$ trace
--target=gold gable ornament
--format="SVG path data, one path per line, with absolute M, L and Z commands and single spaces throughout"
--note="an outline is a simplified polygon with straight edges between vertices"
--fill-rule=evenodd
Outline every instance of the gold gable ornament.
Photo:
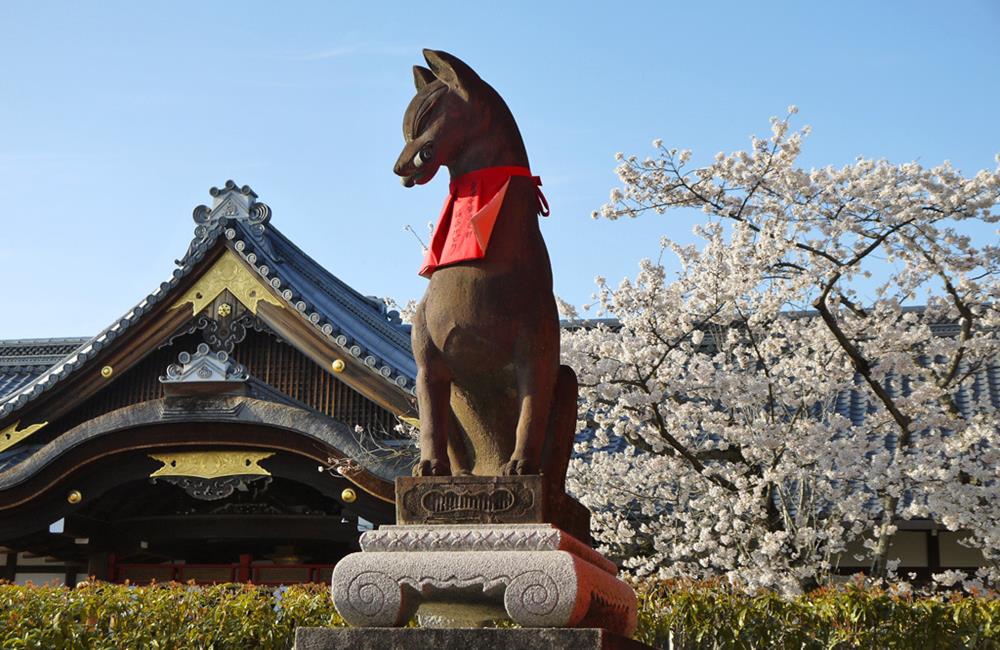
M 46 422 L 31 425 L 22 430 L 18 430 L 19 421 L 0 431 L 0 452 L 4 451 L 21 441 L 27 438 L 48 424 Z
M 285 308 L 284 303 L 272 294 L 268 287 L 256 274 L 251 272 L 232 250 L 227 249 L 224 253 L 171 308 L 176 309 L 188 304 L 192 305 L 192 315 L 196 315 L 219 296 L 226 289 L 252 313 L 256 315 L 259 302 L 266 302 L 280 308 Z

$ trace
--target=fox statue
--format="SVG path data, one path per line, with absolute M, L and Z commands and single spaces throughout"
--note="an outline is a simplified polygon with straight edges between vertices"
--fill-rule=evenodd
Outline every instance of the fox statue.
M 538 214 L 548 214 L 539 179 L 531 175 L 527 154 L 518 128 L 504 100 L 465 63 L 444 51 L 423 50 L 428 67 L 413 66 L 416 94 L 405 111 L 403 125 L 405 144 L 393 169 L 407 188 L 429 182 L 441 166 L 449 168 L 450 192 L 421 272 L 430 282 L 413 318 L 412 344 L 418 371 L 416 388 L 420 425 L 420 459 L 413 471 L 416 476 L 437 476 L 471 474 L 487 476 L 541 474 L 550 493 L 562 493 L 575 431 L 578 383 L 572 369 L 559 363 L 560 332 L 548 254 L 539 228 Z

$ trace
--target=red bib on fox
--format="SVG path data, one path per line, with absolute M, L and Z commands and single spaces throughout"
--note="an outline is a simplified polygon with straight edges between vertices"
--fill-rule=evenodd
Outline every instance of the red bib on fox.
M 500 166 L 480 169 L 463 175 L 451 182 L 449 193 L 434 233 L 419 275 L 429 278 L 438 267 L 465 261 L 483 259 L 510 181 L 513 176 L 529 177 L 537 187 L 541 186 L 540 178 L 532 175 L 528 167 L 512 166 Z M 541 190 L 537 189 L 539 204 L 539 214 L 549 216 L 549 207 Z

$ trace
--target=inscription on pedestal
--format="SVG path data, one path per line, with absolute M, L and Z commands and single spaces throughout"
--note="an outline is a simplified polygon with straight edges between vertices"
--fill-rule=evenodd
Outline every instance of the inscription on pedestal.
M 397 524 L 508 523 L 541 523 L 543 519 L 542 483 L 540 476 L 504 477 L 459 476 L 455 477 L 401 477 L 396 479 Z
M 589 511 L 566 494 L 547 494 L 542 475 L 526 476 L 498 476 L 398 477 L 396 481 L 396 524 L 502 524 L 551 523 L 589 544 Z
M 441 490 L 435 489 L 427 490 L 419 502 L 419 506 L 427 513 L 429 518 L 440 516 L 446 519 L 452 519 L 457 515 L 470 514 L 474 516 L 484 515 L 489 516 L 506 512 L 510 512 L 519 501 L 511 490 L 503 488 L 480 492 L 468 493 L 447 489 Z M 522 499 L 520 505 L 526 505 L 529 509 L 533 500 L 530 495 L 527 499 Z

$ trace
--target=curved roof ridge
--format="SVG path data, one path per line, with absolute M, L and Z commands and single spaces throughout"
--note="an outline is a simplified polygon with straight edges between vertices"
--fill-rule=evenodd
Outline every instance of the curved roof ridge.
M 350 300 L 350 307 L 356 308 L 358 315 L 363 317 L 366 322 L 391 338 L 392 342 L 411 354 L 409 326 L 396 319 L 399 322 L 393 322 L 392 313 L 380 302 L 376 303 L 376 299 L 362 294 L 321 265 L 275 228 L 271 229 L 279 244 L 279 250 L 284 246 L 298 254 L 297 258 L 287 260 L 306 277 L 314 282 L 316 287 L 328 295 L 340 301 Z
M 0 348 L 48 345 L 81 345 L 90 339 L 90 337 L 43 337 L 40 338 L 0 339 Z
M 219 237 L 223 229 L 217 226 L 210 231 L 204 240 L 188 252 L 182 261 L 183 265 L 173 271 L 170 279 L 161 283 L 157 288 L 110 325 L 72 351 L 27 384 L 0 398 L 0 418 L 6 417 L 43 393 L 49 390 L 95 355 L 120 334 L 137 322 L 190 272 Z
M 326 337 L 348 351 L 352 356 L 362 359 L 369 369 L 391 383 L 412 393 L 416 375 L 407 326 L 390 322 L 390 315 L 316 262 L 272 226 L 261 236 L 248 231 L 238 222 L 232 222 L 226 229 L 225 237 L 233 242 L 232 247 L 249 264 L 297 311 Z

